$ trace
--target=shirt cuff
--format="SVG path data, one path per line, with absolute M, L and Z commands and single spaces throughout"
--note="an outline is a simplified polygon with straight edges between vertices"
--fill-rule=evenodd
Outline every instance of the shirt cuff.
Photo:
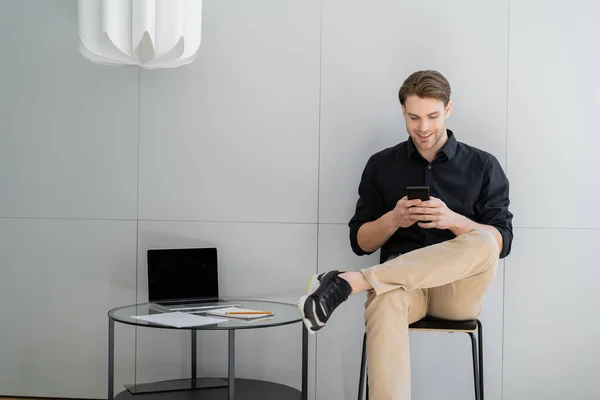
M 500 252 L 499 258 L 502 259 L 508 256 L 510 252 L 511 248 L 512 237 L 506 229 L 501 227 L 495 226 L 494 226 L 499 232 L 501 234 L 502 238 L 502 248 Z
M 350 228 L 350 239 L 351 247 L 354 253 L 359 256 L 372 254 L 374 252 L 367 252 L 362 249 L 359 245 L 357 235 L 358 237 L 358 232 L 360 228 L 364 224 L 367 222 L 360 222 L 353 224 Z

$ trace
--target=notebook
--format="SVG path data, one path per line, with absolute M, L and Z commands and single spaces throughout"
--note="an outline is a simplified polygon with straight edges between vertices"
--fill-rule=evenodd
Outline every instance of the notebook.
M 272 312 L 265 310 L 261 310 L 251 309 L 236 307 L 228 307 L 212 310 L 208 310 L 207 314 L 223 317 L 232 318 L 246 319 L 246 320 L 262 318 L 269 318 L 275 316 Z

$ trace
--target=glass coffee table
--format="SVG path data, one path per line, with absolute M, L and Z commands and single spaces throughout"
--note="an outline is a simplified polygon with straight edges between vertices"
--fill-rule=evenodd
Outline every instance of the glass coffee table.
M 243 400 L 256 399 L 269 400 L 274 399 L 307 400 L 308 364 L 308 332 L 303 323 L 296 305 L 274 301 L 227 299 L 243 308 L 270 311 L 274 314 L 271 318 L 251 321 L 229 318 L 224 322 L 208 325 L 180 328 L 157 324 L 133 318 L 135 316 L 161 313 L 149 303 L 132 305 L 112 309 L 108 312 L 109 324 L 108 357 L 108 399 L 130 399 L 149 400 L 156 399 L 217 400 Z M 115 322 L 146 328 L 161 329 L 186 330 L 191 332 L 191 378 L 132 385 L 126 385 L 126 390 L 114 396 L 114 328 Z M 243 329 L 261 329 L 292 324 L 300 323 L 302 330 L 302 364 L 301 391 L 285 385 L 260 380 L 235 378 L 235 331 Z M 197 331 L 207 331 L 221 330 L 228 331 L 228 378 L 198 378 L 196 361 L 197 339 Z M 208 317 L 219 318 L 214 316 L 208 315 Z

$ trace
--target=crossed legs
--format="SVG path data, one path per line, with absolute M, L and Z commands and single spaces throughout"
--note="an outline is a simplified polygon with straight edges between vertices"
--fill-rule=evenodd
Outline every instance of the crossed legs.
M 428 315 L 444 319 L 463 320 L 475 318 L 480 314 L 482 300 L 496 273 L 499 249 L 494 237 L 486 231 L 472 231 L 451 241 L 412 252 L 388 261 L 383 264 L 360 272 L 371 287 L 366 304 L 365 317 L 367 337 L 367 362 L 369 373 L 369 398 L 373 400 L 409 400 L 411 391 L 410 384 L 410 367 L 408 325 Z
M 473 230 L 454 239 L 407 253 L 376 266 L 356 272 L 346 272 L 332 271 L 312 277 L 307 294 L 299 299 L 298 306 L 308 331 L 313 334 L 325 326 L 333 311 L 352 294 L 369 291 L 365 314 L 367 338 L 367 363 L 369 371 L 369 392 L 371 400 L 410 400 L 410 378 L 408 325 L 428 315 L 441 318 L 458 320 L 471 319 L 479 315 L 482 300 L 496 273 L 500 250 L 493 234 L 485 230 Z

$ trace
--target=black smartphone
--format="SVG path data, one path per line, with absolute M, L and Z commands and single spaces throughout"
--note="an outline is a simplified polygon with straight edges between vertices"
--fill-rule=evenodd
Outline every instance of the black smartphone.
M 426 201 L 430 199 L 430 195 L 429 186 L 409 186 L 406 188 L 407 194 L 407 198 L 408 200 L 419 199 L 423 201 Z

